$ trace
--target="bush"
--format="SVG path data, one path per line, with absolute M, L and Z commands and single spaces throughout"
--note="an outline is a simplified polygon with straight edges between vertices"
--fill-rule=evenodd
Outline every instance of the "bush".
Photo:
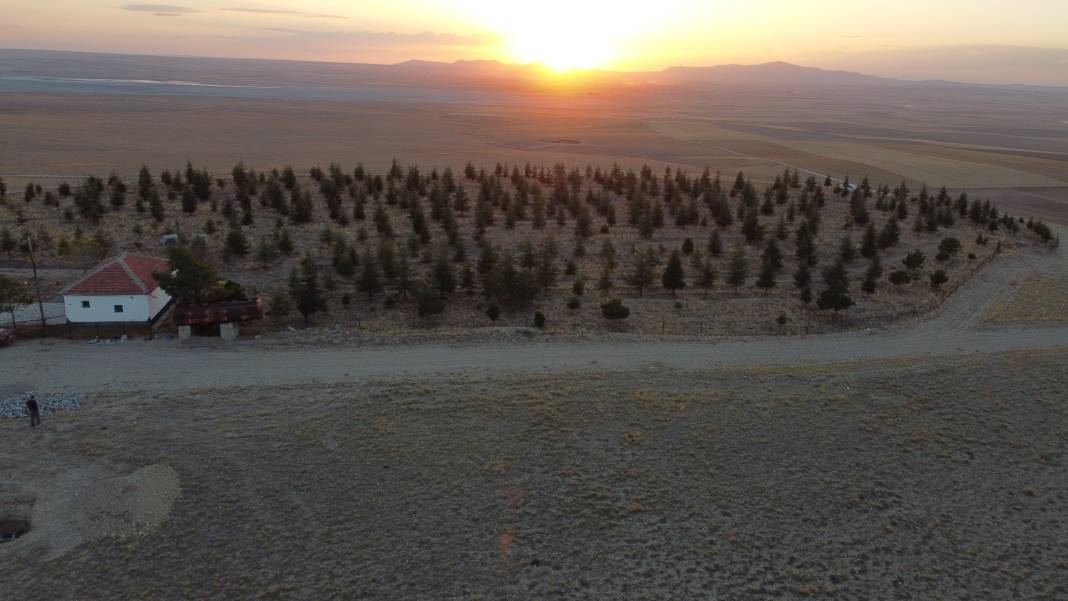
M 488 305 L 486 311 L 486 315 L 492 320 L 490 321 L 496 322 L 500 318 L 501 314 L 501 309 L 499 304 L 496 299 L 491 299 Z
M 445 310 L 445 303 L 437 286 L 432 278 L 428 278 L 416 293 L 417 313 L 420 318 L 424 318 L 443 313 Z
M 944 262 L 949 260 L 952 256 L 950 254 L 944 251 L 939 251 L 936 255 L 936 260 L 940 262 Z
M 925 255 L 919 250 L 914 250 L 913 252 L 909 253 L 903 261 L 904 266 L 911 271 L 916 271 L 923 267 L 926 260 Z
M 948 276 L 944 270 L 938 270 L 930 274 L 930 279 L 931 287 L 936 289 L 940 288 L 940 286 L 948 281 Z
M 546 322 L 546 317 L 542 311 L 536 311 L 534 314 L 534 318 L 533 322 L 535 327 L 540 329 L 544 329 Z
M 788 317 L 785 313 L 781 313 L 776 319 L 776 323 L 780 326 L 785 326 L 788 321 Z
M 267 313 L 270 317 L 279 318 L 288 316 L 292 311 L 292 303 L 289 296 L 285 294 L 278 294 L 272 301 Z
M 601 307 L 603 316 L 607 319 L 614 321 L 627 319 L 630 314 L 630 309 L 624 305 L 620 299 L 614 298 L 603 303 Z
M 973 261 L 977 259 L 977 255 L 974 253 L 969 253 L 968 255 L 968 259 Z
M 939 251 L 948 255 L 953 255 L 960 251 L 961 247 L 961 243 L 957 238 L 951 237 L 946 237 L 939 243 Z
M 901 286 L 909 283 L 912 279 L 911 275 L 906 270 L 896 270 L 889 275 L 889 281 L 896 286 Z
M 567 307 L 572 310 L 577 310 L 581 307 L 581 303 L 580 299 L 576 296 L 572 296 L 567 303 Z

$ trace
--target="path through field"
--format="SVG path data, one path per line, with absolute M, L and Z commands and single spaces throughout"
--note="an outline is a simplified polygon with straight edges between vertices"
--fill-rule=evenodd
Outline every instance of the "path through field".
M 701 340 L 631 340 L 621 338 L 456 344 L 408 344 L 391 346 L 313 347 L 263 347 L 251 340 L 226 348 L 182 348 L 172 341 L 132 342 L 110 345 L 25 341 L 2 351 L 8 379 L 0 384 L 0 394 L 30 388 L 40 391 L 179 391 L 234 386 L 278 385 L 306 382 L 359 382 L 364 378 L 464 372 L 474 374 L 553 370 L 624 369 L 649 365 L 688 369 L 724 366 L 794 365 L 921 355 L 948 355 L 1068 346 L 1068 324 L 983 326 L 979 319 L 1001 299 L 1012 293 L 1013 285 L 1034 274 L 1067 278 L 1066 250 L 1060 250 L 1022 249 L 996 260 L 948 299 L 944 306 L 922 322 L 885 329 L 803 337 L 730 338 Z

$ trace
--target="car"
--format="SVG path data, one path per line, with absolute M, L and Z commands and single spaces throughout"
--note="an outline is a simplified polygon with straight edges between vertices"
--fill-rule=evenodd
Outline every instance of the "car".
M 14 333 L 6 329 L 0 328 L 0 347 L 6 346 L 12 343 L 15 339 Z

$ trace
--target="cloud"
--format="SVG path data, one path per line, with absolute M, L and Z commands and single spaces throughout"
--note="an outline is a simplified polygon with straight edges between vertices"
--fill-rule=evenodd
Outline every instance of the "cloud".
M 419 33 L 407 33 L 364 31 L 315 31 L 281 28 L 266 28 L 269 31 L 288 34 L 312 42 L 327 42 L 339 44 L 352 44 L 364 46 L 445 46 L 488 47 L 499 46 L 502 40 L 499 36 L 484 34 L 475 34 L 467 35 L 448 33 L 438 33 L 427 31 Z
M 124 10 L 135 12 L 146 12 L 151 13 L 155 16 L 170 17 L 174 17 L 200 12 L 196 9 L 187 6 L 164 4 L 130 4 L 123 6 Z
M 225 8 L 224 11 L 231 12 L 237 12 L 253 14 L 272 15 L 280 15 L 302 17 L 313 18 L 336 19 L 347 19 L 347 17 L 339 15 L 315 13 L 295 10 L 272 9 L 264 8 Z

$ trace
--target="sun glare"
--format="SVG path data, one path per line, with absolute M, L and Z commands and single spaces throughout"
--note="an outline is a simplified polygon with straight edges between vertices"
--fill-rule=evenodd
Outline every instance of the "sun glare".
M 487 0 L 470 0 L 473 9 L 489 28 L 501 35 L 505 46 L 504 61 L 524 63 L 539 63 L 557 72 L 579 69 L 601 68 L 613 65 L 617 62 L 628 39 L 642 32 L 653 20 L 646 9 L 642 9 L 640 3 L 624 0 L 538 0 L 518 2 L 491 2 Z M 660 11 L 659 16 L 666 16 L 669 11 Z M 663 0 L 668 5 L 674 4 L 674 0 Z

